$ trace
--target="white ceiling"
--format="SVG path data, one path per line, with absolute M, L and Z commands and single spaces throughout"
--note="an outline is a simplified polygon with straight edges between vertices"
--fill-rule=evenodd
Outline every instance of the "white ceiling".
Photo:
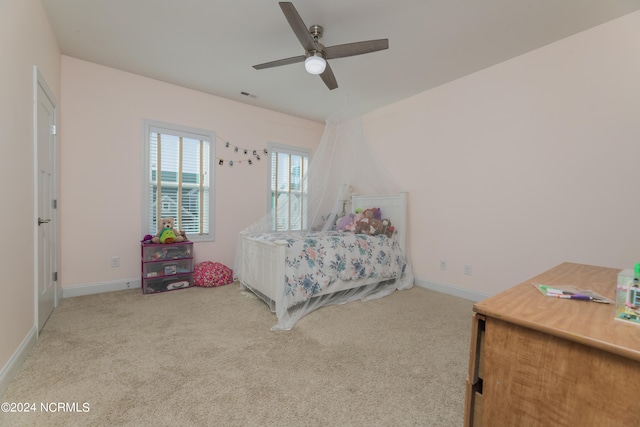
M 640 9 L 640 0 L 296 0 L 292 3 L 307 25 L 318 24 L 326 30 L 321 42 L 326 46 L 379 38 L 389 38 L 389 50 L 329 61 L 340 87 L 330 92 L 320 78 L 306 73 L 302 63 L 261 70 L 252 69 L 252 65 L 305 54 L 276 1 L 258 0 L 42 0 L 63 54 L 245 103 L 323 122 L 330 113 L 346 104 L 363 114 L 469 74 Z

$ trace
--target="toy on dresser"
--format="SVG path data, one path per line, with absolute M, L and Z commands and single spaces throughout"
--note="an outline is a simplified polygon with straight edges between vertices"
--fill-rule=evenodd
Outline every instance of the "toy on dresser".
M 170 243 L 177 243 L 182 242 L 187 240 L 186 235 L 184 231 L 179 231 L 174 228 L 175 224 L 175 219 L 171 217 L 167 217 L 165 218 L 161 218 L 160 221 L 157 234 L 151 238 L 151 243 L 163 243 L 161 244 Z
M 616 319 L 626 321 L 635 324 L 640 325 L 640 263 L 637 263 L 633 269 L 626 269 L 621 271 L 617 277 L 616 302 Z

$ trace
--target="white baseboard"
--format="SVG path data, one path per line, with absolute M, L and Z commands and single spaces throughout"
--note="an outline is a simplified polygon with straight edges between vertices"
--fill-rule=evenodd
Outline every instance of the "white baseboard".
M 124 290 L 133 289 L 140 289 L 141 285 L 141 279 L 137 278 L 133 279 L 128 279 L 116 281 L 87 284 L 78 285 L 63 287 L 63 298 L 75 297 L 100 293 Z
M 430 280 L 423 279 L 415 277 L 414 280 L 414 284 L 421 287 L 454 296 L 477 302 L 481 301 L 491 296 L 491 295 L 478 292 L 463 288 Z
M 13 379 L 14 379 L 29 353 L 35 345 L 37 341 L 37 329 L 34 325 L 7 363 L 0 372 L 0 396 L 4 395 Z

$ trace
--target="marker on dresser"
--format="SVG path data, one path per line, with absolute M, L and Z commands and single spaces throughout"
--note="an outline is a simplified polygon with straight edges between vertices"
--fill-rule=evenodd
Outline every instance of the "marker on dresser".
M 548 296 L 558 297 L 556 298 L 571 299 L 582 300 L 591 301 L 592 297 L 584 295 L 575 294 L 569 295 L 550 293 L 545 294 Z
M 547 293 L 548 296 L 559 295 L 573 295 L 573 292 L 565 291 L 557 289 L 552 288 L 545 285 L 540 285 L 541 290 Z

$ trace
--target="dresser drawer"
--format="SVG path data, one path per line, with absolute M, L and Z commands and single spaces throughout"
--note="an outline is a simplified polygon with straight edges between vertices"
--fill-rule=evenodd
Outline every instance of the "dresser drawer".
M 180 274 L 187 274 L 193 272 L 193 259 L 181 259 L 177 260 L 162 261 L 152 262 L 143 263 L 142 276 L 144 278 L 150 278 Z
M 191 287 L 193 286 L 193 274 L 189 272 L 189 274 L 166 276 L 155 278 L 142 278 L 142 290 L 144 294 L 156 293 Z

